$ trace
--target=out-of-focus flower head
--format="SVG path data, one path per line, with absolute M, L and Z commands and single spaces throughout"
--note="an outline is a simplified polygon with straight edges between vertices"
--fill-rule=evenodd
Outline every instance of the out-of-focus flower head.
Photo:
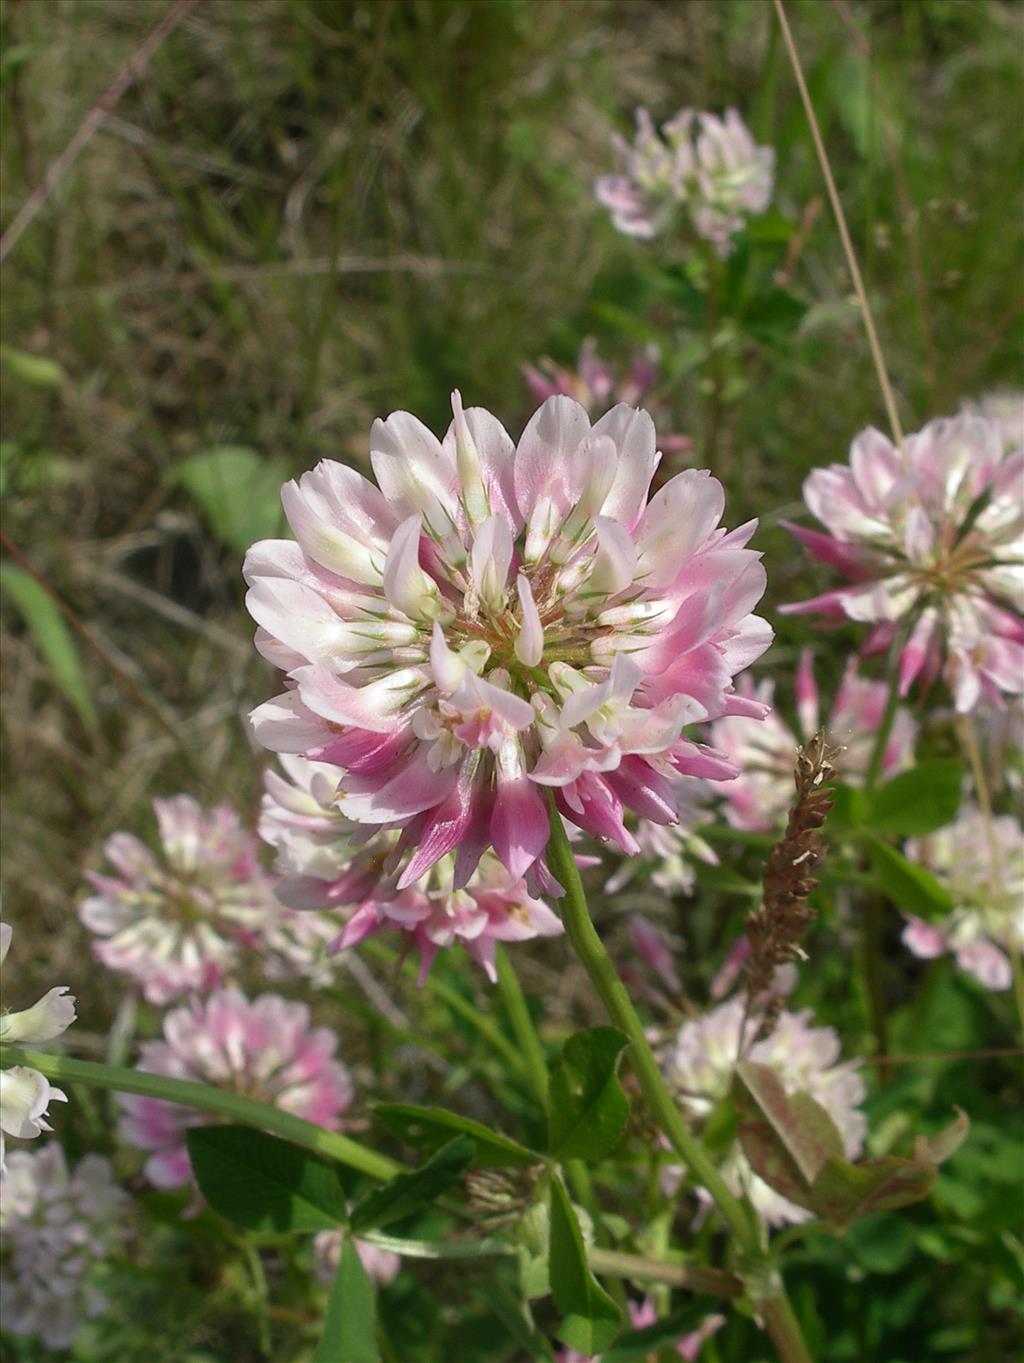
M 686 454 L 691 448 L 690 437 L 667 430 L 672 418 L 668 407 L 656 401 L 652 395 L 660 377 L 660 355 L 658 347 L 653 343 L 634 355 L 628 372 L 624 376 L 598 355 L 594 338 L 588 336 L 581 346 L 575 370 L 544 357 L 534 365 L 523 365 L 523 373 L 532 394 L 538 403 L 557 395 L 565 395 L 579 402 L 594 418 L 611 404 L 622 403 L 632 406 L 644 405 L 654 420 L 660 449 L 668 456 Z
M 355 1238 L 353 1243 L 363 1267 L 371 1281 L 381 1286 L 388 1286 L 400 1272 L 401 1261 L 398 1255 Z M 328 1230 L 316 1234 L 313 1243 L 313 1256 L 314 1270 L 322 1282 L 331 1283 L 339 1265 L 345 1232 Z
M 678 822 L 668 825 L 641 818 L 629 824 L 639 849 L 635 854 L 623 858 L 604 886 L 608 894 L 616 894 L 643 873 L 657 889 L 667 894 L 691 894 L 696 878 L 694 860 L 717 866 L 719 858 L 699 833 L 701 826 L 712 821 L 713 816 L 707 807 L 710 788 L 702 781 L 680 780 L 675 795 L 678 811 Z M 757 724 L 763 722 L 755 718 L 750 723 Z
M 960 969 L 974 977 L 985 988 L 997 992 L 1010 988 L 1013 976 L 1010 956 L 1024 952 L 1024 830 L 1015 818 L 1008 815 L 986 818 L 977 808 L 967 806 L 953 825 L 910 843 L 906 847 L 907 856 L 925 866 L 949 889 L 957 908 L 942 921 L 929 922 L 908 914 L 902 940 L 916 956 L 929 959 L 952 952 Z
M 51 1129 L 46 1120 L 50 1101 L 67 1101 L 64 1092 L 54 1086 L 36 1069 L 24 1066 L 11 1066 L 0 1071 L 0 1173 L 5 1167 L 5 1137 L 34 1138 Z M 75 1000 L 66 986 L 58 986 L 49 990 L 39 1001 L 27 1009 L 0 1013 L 0 1043 L 33 1046 L 52 1040 L 63 1033 L 75 1019 Z M 0 967 L 5 963 L 14 931 L 9 924 L 0 922 Z
M 766 649 L 772 631 L 751 612 L 766 586 L 759 555 L 746 548 L 754 522 L 729 533 L 717 527 L 725 505 L 722 486 L 705 471 L 686 470 L 647 499 L 658 456 L 650 415 L 620 404 L 593 425 L 582 406 L 567 397 L 551 397 L 538 409 L 516 447 L 495 418 L 481 409 L 464 410 L 456 392 L 453 422 L 443 442 L 406 412 L 375 423 L 369 443 L 379 488 L 348 467 L 327 461 L 283 488 L 282 502 L 299 541 L 263 541 L 247 555 L 248 607 L 258 624 L 257 647 L 287 673 L 287 690 L 252 714 L 257 738 L 271 750 L 302 755 L 340 768 L 339 808 L 352 822 L 398 831 L 399 892 L 410 889 L 441 859 L 453 855 L 453 888 L 465 888 L 483 852 L 492 846 L 515 883 L 527 875 L 532 893 L 555 889 L 543 859 L 549 833 L 546 786 L 566 821 L 635 853 L 638 844 L 623 822 L 626 810 L 667 825 L 676 819 L 675 780 L 679 774 L 722 778 L 736 773 L 718 755 L 683 735 L 685 725 L 729 713 L 762 714 L 764 707 L 736 696 L 731 679 Z
M 773 188 L 775 152 L 772 148 L 757 146 L 736 110 L 730 108 L 722 119 L 711 113 L 683 109 L 662 126 L 660 137 L 646 109 L 636 112 L 637 131 L 632 144 L 616 134 L 612 141 L 622 166 L 622 174 L 599 176 L 594 187 L 597 200 L 610 210 L 615 228 L 627 235 L 648 240 L 664 232 L 682 205 L 686 207 L 696 234 L 709 242 L 724 256 L 729 251 L 731 238 L 743 228 L 746 218 L 762 213 L 769 204 Z
M 961 405 L 964 412 L 997 423 L 1001 431 L 1004 450 L 1007 454 L 1024 449 L 1024 392 L 1005 389 L 991 392 L 973 401 L 966 401 Z
M 860 1155 L 866 1134 L 866 1119 L 858 1107 L 867 1092 L 854 1062 L 840 1063 L 840 1039 L 834 1028 L 814 1026 L 811 1010 L 782 1011 L 771 1035 L 760 1041 L 754 1041 L 760 1021 L 756 1015 L 748 1018 L 741 1046 L 741 1031 L 744 1027 L 745 1000 L 741 995 L 684 1024 L 662 1058 L 666 1077 L 695 1121 L 705 1119 L 730 1090 L 738 1058 L 772 1067 L 789 1094 L 805 1091 L 829 1113 L 841 1137 L 847 1159 Z M 810 1213 L 788 1201 L 754 1174 L 737 1144 L 723 1163 L 723 1174 L 736 1193 L 748 1193 L 755 1208 L 770 1225 L 807 1220 Z
M 706 1317 L 697 1328 L 682 1335 L 675 1343 L 674 1347 L 679 1356 L 688 1363 L 693 1363 L 698 1359 L 703 1343 L 726 1323 L 726 1316 L 714 1313 Z M 648 1295 L 641 1302 L 627 1301 L 631 1329 L 638 1330 L 655 1324 L 658 1319 L 657 1307 L 653 1297 Z M 562 1351 L 557 1355 L 558 1363 L 600 1363 L 600 1359 L 570 1348 Z M 656 1355 L 652 1353 L 648 1358 L 653 1361 Z
M 213 1084 L 265 1103 L 329 1129 L 337 1129 L 354 1093 L 349 1071 L 335 1056 L 337 1036 L 326 1028 L 311 1026 L 308 1007 L 273 994 L 264 994 L 251 1001 L 235 988 L 217 990 L 204 999 L 172 1010 L 164 1017 L 163 1040 L 142 1043 L 137 1068 L 143 1072 Z M 188 1183 L 192 1176 L 186 1144 L 187 1129 L 211 1123 L 210 1115 L 160 1099 L 118 1094 L 122 1112 L 118 1129 L 125 1142 L 149 1153 L 144 1172 L 154 1187 L 169 1188 Z
M 0 1186 L 0 1295 L 3 1301 L 3 1330 L 16 1337 L 39 1337 L 48 1350 L 62 1350 L 71 1344 L 82 1322 L 102 1315 L 108 1303 L 95 1278 L 95 1270 L 115 1253 L 127 1234 L 127 1195 L 115 1184 L 110 1161 L 99 1155 L 86 1155 L 70 1173 L 60 1146 L 52 1141 L 34 1150 L 12 1152 Z
M 148 1001 L 161 1006 L 188 992 L 204 992 L 216 987 L 237 965 L 242 951 L 248 947 L 266 955 L 271 976 L 284 973 L 315 974 L 318 956 L 334 931 L 326 926 L 317 936 L 317 924 L 282 911 L 272 892 L 271 880 L 258 861 L 259 842 L 241 826 L 237 813 L 225 805 L 205 811 L 188 795 L 154 801 L 161 846 L 160 856 L 129 833 L 118 832 L 107 840 L 104 851 L 115 874 L 85 873 L 95 892 L 80 905 L 81 922 L 97 936 L 93 950 L 104 966 L 133 976 Z
M 788 526 L 814 556 L 844 572 L 852 584 L 782 609 L 791 613 L 818 612 L 837 620 L 845 618 L 874 625 L 864 649 L 877 651 L 888 647 L 901 629 L 910 629 L 899 660 L 900 691 L 905 696 L 915 681 L 926 687 L 942 675 L 961 714 L 971 711 L 983 700 L 1001 704 L 1003 694 L 1024 691 L 1024 450 L 1006 452 L 1000 424 L 973 415 L 933 421 L 897 448 L 874 428 L 862 432 L 852 444 L 849 464 L 814 470 L 804 483 L 805 502 L 829 533 Z
M 493 980 L 497 977 L 494 960 L 497 943 L 561 934 L 563 925 L 548 906 L 530 893 L 523 878 L 514 879 L 492 851 L 484 851 L 464 887 L 452 889 L 456 858 L 447 853 L 407 889 L 399 889 L 402 846 L 399 832 L 356 826 L 341 813 L 334 799 L 342 774 L 337 768 L 293 755 L 281 759 L 290 781 L 268 770 L 259 828 L 261 836 L 278 850 L 277 866 L 283 873 L 276 890 L 281 900 L 299 910 L 350 909 L 345 927 L 335 929 L 331 950 L 345 950 L 386 927 L 403 933 L 420 952 L 422 982 L 438 950 L 459 943 Z
M 750 831 L 769 831 L 783 821 L 794 798 L 794 769 L 798 744 L 811 738 L 821 726 L 818 692 L 810 649 L 802 653 L 794 684 L 799 733 L 794 733 L 774 708 L 764 722 L 752 722 L 741 717 L 716 720 L 711 729 L 712 742 L 740 769 L 740 775 L 720 787 L 727 819 L 735 827 Z M 839 779 L 853 786 L 862 783 L 887 703 L 888 685 L 858 676 L 856 659 L 850 660 L 825 726 L 830 742 L 838 747 L 834 765 Z M 882 772 L 891 776 L 911 765 L 918 727 L 904 707 L 897 709 L 883 757 Z M 774 698 L 774 682 L 766 679 L 755 688 L 744 677 L 739 684 L 751 696 L 772 706 Z

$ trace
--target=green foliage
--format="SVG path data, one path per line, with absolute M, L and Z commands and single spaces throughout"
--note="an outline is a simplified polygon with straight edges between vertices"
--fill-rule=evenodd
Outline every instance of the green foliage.
M 279 459 L 264 459 L 251 449 L 238 446 L 222 446 L 198 452 L 177 465 L 175 475 L 197 503 L 207 519 L 212 531 L 227 548 L 242 555 L 254 541 L 279 534 L 283 526 L 283 514 L 280 503 L 280 489 L 287 476 L 287 466 Z
M 620 1057 L 629 1041 L 623 1034 L 611 1027 L 599 1027 L 575 1034 L 565 1042 L 560 1060 L 551 1072 L 549 1130 L 550 1149 L 553 1158 L 563 1161 L 573 1159 L 594 1160 L 608 1154 L 618 1142 L 628 1121 L 629 1103 L 617 1076 Z
M 560 1178 L 556 1176 L 551 1180 L 550 1221 L 550 1284 L 555 1303 L 563 1317 L 557 1336 L 570 1347 L 587 1354 L 602 1352 L 615 1338 L 621 1326 L 621 1313 L 615 1303 L 594 1277 L 587 1262 L 583 1238 L 575 1212 Z
M 951 892 L 928 871 L 879 838 L 872 836 L 868 842 L 872 865 L 880 887 L 893 904 L 901 910 L 928 920 L 942 919 L 956 907 Z
M 343 1241 L 338 1268 L 330 1290 L 322 1334 L 311 1363 L 380 1363 L 381 1356 L 376 1343 L 374 1290 L 351 1239 L 347 1235 Z
M 374 1109 L 375 1117 L 407 1143 L 432 1151 L 450 1141 L 453 1133 L 463 1133 L 473 1138 L 475 1147 L 472 1163 L 478 1167 L 526 1167 L 542 1162 L 543 1158 L 502 1134 L 489 1129 L 480 1123 L 441 1108 L 423 1108 L 405 1104 L 377 1104 Z
M 863 1216 L 904 1207 L 927 1197 L 936 1183 L 938 1168 L 957 1150 L 968 1134 L 967 1115 L 960 1110 L 955 1121 L 932 1139 L 916 1138 L 912 1159 L 893 1156 L 853 1163 L 843 1158 L 842 1140 L 827 1112 L 806 1093 L 787 1095 L 775 1072 L 767 1066 L 742 1061 L 737 1067 L 737 1100 L 743 1114 L 739 1132 L 742 1148 L 755 1172 L 781 1194 L 841 1230 Z
M 347 1223 L 347 1197 L 341 1169 L 289 1143 L 246 1127 L 229 1125 L 193 1127 L 187 1134 L 189 1158 L 200 1190 L 212 1208 L 231 1221 L 253 1231 L 308 1232 L 334 1228 Z
M 0 587 L 13 602 L 24 620 L 57 685 L 75 710 L 87 731 L 94 736 L 98 730 L 99 722 L 86 673 L 76 643 L 55 602 L 42 586 L 26 572 L 12 563 L 0 563 Z
M 454 1138 L 444 1145 L 420 1168 L 411 1173 L 398 1175 L 382 1187 L 365 1194 L 352 1208 L 350 1222 L 353 1231 L 363 1231 L 383 1227 L 412 1215 L 429 1206 L 459 1178 L 471 1164 L 475 1150 L 474 1141 L 463 1134 Z

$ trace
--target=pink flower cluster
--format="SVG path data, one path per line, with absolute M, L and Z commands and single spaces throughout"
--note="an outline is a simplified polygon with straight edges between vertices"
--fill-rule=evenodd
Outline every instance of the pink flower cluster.
M 622 165 L 622 174 L 599 176 L 594 187 L 597 200 L 610 210 L 615 228 L 627 235 L 649 240 L 663 232 L 681 207 L 687 208 L 696 235 L 712 243 L 721 255 L 728 253 L 732 236 L 742 230 L 746 218 L 763 212 L 770 202 L 774 180 L 775 150 L 757 145 L 735 109 L 729 109 L 723 119 L 711 113 L 683 109 L 661 127 L 660 137 L 646 109 L 637 109 L 635 139 L 631 144 L 616 134 L 612 142 Z
M 810 649 L 802 653 L 796 676 L 795 695 L 800 734 L 794 733 L 774 709 L 762 723 L 741 718 L 720 719 L 711 727 L 712 741 L 740 770 L 740 775 L 721 786 L 727 820 L 735 827 L 750 831 L 770 832 L 785 816 L 794 798 L 794 769 L 798 744 L 809 739 L 821 726 L 818 692 Z M 887 684 L 857 676 L 856 660 L 850 660 L 825 727 L 830 740 L 841 748 L 835 761 L 840 781 L 853 785 L 859 785 L 867 768 L 887 703 Z M 890 776 L 912 765 L 917 726 L 902 706 L 896 712 L 883 757 L 882 772 Z M 771 706 L 774 700 L 774 683 L 768 679 L 746 693 Z
M 206 812 L 188 795 L 154 801 L 162 853 L 159 857 L 133 835 L 120 831 L 107 840 L 104 850 L 115 874 L 85 873 L 96 893 L 81 904 L 79 912 L 84 925 L 97 937 L 93 952 L 106 967 L 132 975 L 150 1002 L 162 1006 L 185 992 L 210 990 L 236 965 L 241 946 L 257 943 L 274 912 L 275 903 L 268 879 L 258 863 L 258 842 L 241 827 L 237 814 L 225 805 Z
M 311 1028 L 307 1006 L 268 993 L 250 1001 L 237 989 L 221 989 L 204 999 L 169 1011 L 163 1021 L 163 1040 L 143 1043 L 137 1068 L 143 1072 L 214 1084 L 265 1103 L 329 1129 L 336 1129 L 354 1094 L 348 1069 L 334 1057 L 338 1038 L 326 1028 Z M 149 1153 L 144 1170 L 152 1185 L 163 1188 L 179 1187 L 192 1179 L 186 1144 L 187 1129 L 213 1121 L 210 1115 L 159 1099 L 118 1094 L 122 1114 L 118 1129 L 125 1142 Z
M 562 933 L 561 921 L 543 901 L 530 894 L 523 879 L 514 879 L 493 853 L 485 850 L 464 887 L 451 889 L 455 858 L 448 853 L 408 888 L 398 889 L 401 847 L 398 832 L 361 829 L 343 816 L 333 801 L 339 775 L 337 769 L 296 756 L 283 756 L 281 760 L 290 781 L 268 770 L 259 828 L 261 836 L 278 850 L 277 865 L 283 874 L 276 891 L 281 899 L 299 909 L 345 908 L 351 911 L 345 926 L 337 931 L 331 950 L 347 949 L 385 927 L 402 932 L 419 950 L 423 980 L 438 950 L 458 942 L 494 981 L 496 944 Z
M 39 1337 L 47 1350 L 64 1350 L 72 1343 L 83 1320 L 97 1318 L 109 1304 L 95 1279 L 95 1270 L 114 1254 L 127 1235 L 126 1215 L 128 1196 L 115 1184 L 110 1161 L 99 1155 L 88 1155 L 70 1172 L 60 1146 L 53 1141 L 39 1148 L 12 1153 L 0 1185 L 0 1296 L 3 1302 L 3 1330 L 14 1337 Z
M 877 430 L 864 430 L 852 444 L 849 465 L 814 470 L 804 484 L 804 500 L 829 533 L 788 526 L 814 555 L 844 573 L 852 583 L 786 609 L 791 612 L 813 612 L 873 624 L 865 649 L 885 649 L 902 629 L 910 630 L 899 659 L 900 690 L 904 696 L 915 682 L 927 687 L 942 675 L 961 714 L 971 711 L 983 700 L 999 705 L 1004 694 L 1024 692 L 1024 450 L 1005 452 L 1001 425 L 969 414 L 930 423 L 897 448 Z
M 1024 828 L 1009 814 L 989 819 L 974 807 L 967 807 L 950 827 L 907 844 L 907 855 L 930 870 L 951 892 L 957 908 L 945 919 L 933 923 L 908 914 L 902 940 L 915 955 L 928 960 L 951 952 L 961 970 L 975 978 L 983 987 L 996 992 L 1010 988 L 1013 978 L 1011 956 L 1024 953 Z
M 565 820 L 635 852 L 625 811 L 668 825 L 678 817 L 673 785 L 680 774 L 724 778 L 736 773 L 719 755 L 684 736 L 684 726 L 730 713 L 763 714 L 764 706 L 735 695 L 732 677 L 764 652 L 772 633 L 752 612 L 766 585 L 759 555 L 747 548 L 755 522 L 729 533 L 717 527 L 725 505 L 721 485 L 706 472 L 684 471 L 647 499 L 658 458 L 650 415 L 620 404 L 593 424 L 580 404 L 559 395 L 541 404 L 516 446 L 496 419 L 481 408 L 465 411 L 456 392 L 453 422 L 442 442 L 407 412 L 374 423 L 370 444 L 377 487 L 351 468 L 326 461 L 282 489 L 284 508 L 298 541 L 264 541 L 250 549 L 245 568 L 259 651 L 287 673 L 287 689 L 252 714 L 258 740 L 275 752 L 298 753 L 338 768 L 338 804 L 351 821 L 396 832 L 397 891 L 409 890 L 441 859 L 453 854 L 453 888 L 466 887 L 484 851 L 492 846 L 514 882 L 528 875 L 534 890 L 555 889 L 543 859 L 549 832 L 547 788 Z
M 653 343 L 634 355 L 628 372 L 622 375 L 598 355 L 594 338 L 588 336 L 581 346 L 574 370 L 546 358 L 533 365 L 523 365 L 524 376 L 536 402 L 558 395 L 569 396 L 581 404 L 592 418 L 616 402 L 632 406 L 645 405 L 655 423 L 660 447 L 667 456 L 686 454 L 691 449 L 691 441 L 687 436 L 666 430 L 672 416 L 667 407 L 657 403 L 651 394 L 658 384 L 660 373 L 660 354 L 657 346 Z
M 131 834 L 119 831 L 107 840 L 104 849 L 115 875 L 85 872 L 96 893 L 79 906 L 81 921 L 96 937 L 94 952 L 103 965 L 134 977 L 148 1002 L 163 1006 L 184 994 L 210 991 L 235 971 L 245 950 L 259 952 L 265 972 L 273 978 L 301 976 L 323 984 L 331 973 L 326 964 L 326 946 L 337 935 L 338 924 L 318 915 L 299 914 L 282 907 L 274 894 L 272 879 L 258 862 L 259 841 L 242 827 L 237 813 L 225 804 L 205 811 L 188 795 L 154 801 L 160 844 L 160 856 Z
M 371 1281 L 381 1286 L 388 1286 L 398 1275 L 401 1265 L 400 1257 L 392 1252 L 356 1238 L 353 1242 L 363 1267 Z M 313 1246 L 314 1269 L 320 1280 L 329 1283 L 333 1280 L 339 1264 L 345 1232 L 328 1230 L 319 1233 L 314 1237 Z
M 834 1028 L 814 1026 L 810 1010 L 783 1011 L 771 1036 L 754 1043 L 759 1019 L 748 1019 L 744 1030 L 745 999 L 740 995 L 722 1004 L 703 1016 L 685 1023 L 663 1059 L 665 1075 L 694 1119 L 702 1121 L 729 1092 L 737 1062 L 741 1058 L 773 1067 L 789 1094 L 805 1091 L 830 1114 L 842 1138 L 847 1158 L 854 1159 L 861 1153 L 867 1130 L 866 1118 L 859 1108 L 867 1090 L 854 1062 L 840 1063 L 840 1039 Z M 737 1193 L 747 1192 L 755 1209 L 771 1225 L 803 1221 L 811 1214 L 785 1199 L 753 1173 L 737 1144 L 722 1164 L 722 1173 Z

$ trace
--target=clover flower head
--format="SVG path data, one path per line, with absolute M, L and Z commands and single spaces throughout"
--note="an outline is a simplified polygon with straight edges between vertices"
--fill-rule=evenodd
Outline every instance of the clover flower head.
M 3 1329 L 16 1337 L 39 1337 L 48 1351 L 69 1347 L 83 1320 L 94 1319 L 105 1311 L 108 1302 L 96 1281 L 96 1270 L 117 1251 L 127 1234 L 127 1196 L 114 1182 L 111 1163 L 100 1155 L 88 1155 L 70 1172 L 59 1144 L 51 1142 L 32 1150 L 12 1152 L 0 1185 L 0 1290 L 3 1301 Z
M 1006 389 L 999 389 L 984 395 L 977 400 L 963 402 L 961 411 L 995 422 L 1000 428 L 1004 450 L 1008 454 L 1024 449 L 1024 392 Z
M 944 919 L 932 923 L 908 914 L 902 940 L 915 955 L 928 960 L 951 952 L 961 970 L 975 978 L 986 989 L 998 992 L 1009 988 L 1013 981 L 1011 955 L 1024 952 L 1024 830 L 1010 814 L 987 819 L 976 807 L 967 806 L 953 825 L 906 844 L 907 856 L 929 869 L 950 892 L 957 907 Z
M 669 431 L 667 427 L 671 420 L 671 412 L 667 405 L 658 403 L 652 395 L 660 377 L 660 351 L 654 342 L 634 354 L 628 371 L 623 374 L 599 356 L 594 338 L 590 336 L 583 341 L 574 370 L 545 357 L 533 365 L 523 365 L 524 377 L 536 402 L 542 402 L 552 396 L 565 395 L 579 402 L 593 418 L 613 404 L 624 403 L 630 406 L 644 405 L 654 420 L 658 435 L 659 445 L 665 455 L 684 455 L 691 450 L 691 441 L 687 436 Z
M 132 975 L 148 1001 L 161 1006 L 188 992 L 210 990 L 237 965 L 241 948 L 259 945 L 278 911 L 268 877 L 258 862 L 258 841 L 242 828 L 237 814 L 224 804 L 206 812 L 188 795 L 154 801 L 161 847 L 159 857 L 133 835 L 120 831 L 107 840 L 104 851 L 114 874 L 85 873 L 96 893 L 80 905 L 81 922 L 95 935 L 94 954 L 106 967 Z
M 736 110 L 730 108 L 722 119 L 712 113 L 683 109 L 662 126 L 660 136 L 646 110 L 639 109 L 636 116 L 637 132 L 631 144 L 616 134 L 612 143 L 621 163 L 623 173 L 598 177 L 594 187 L 597 200 L 610 210 L 615 228 L 627 235 L 649 240 L 664 231 L 680 207 L 686 206 L 696 235 L 710 242 L 721 255 L 729 253 L 732 237 L 742 230 L 747 217 L 762 213 L 770 202 L 774 181 L 775 150 L 757 145 Z
M 337 1036 L 323 1027 L 312 1027 L 307 1006 L 267 993 L 251 1001 L 235 988 L 225 988 L 166 1013 L 162 1039 L 143 1043 L 137 1068 L 143 1072 L 208 1083 L 263 1102 L 328 1129 L 337 1129 L 354 1093 L 348 1068 L 336 1058 Z M 121 1135 L 127 1143 L 149 1153 L 144 1174 L 155 1187 L 170 1188 L 188 1183 L 193 1178 L 186 1145 L 187 1129 L 211 1122 L 211 1116 L 161 1099 L 119 1094 Z
M 662 1059 L 666 1077 L 695 1121 L 705 1119 L 730 1090 L 737 1061 L 741 1058 L 772 1067 L 789 1094 L 805 1091 L 829 1113 L 841 1137 L 847 1158 L 854 1159 L 861 1153 L 866 1135 L 866 1119 L 858 1107 L 867 1092 L 854 1062 L 840 1062 L 840 1040 L 835 1028 L 814 1026 L 811 1010 L 781 1011 L 774 1031 L 762 1041 L 754 1041 L 759 1023 L 758 1017 L 748 1018 L 744 1027 L 745 999 L 738 995 L 701 1017 L 685 1023 Z M 723 1162 L 723 1173 L 737 1193 L 747 1191 L 755 1208 L 770 1225 L 807 1220 L 810 1214 L 781 1196 L 754 1174 L 737 1144 Z
M 874 625 L 865 649 L 887 648 L 901 628 L 910 630 L 899 659 L 899 689 L 904 696 L 915 682 L 928 686 L 942 675 L 960 713 L 970 712 L 983 700 L 999 705 L 1004 695 L 1024 691 L 1024 450 L 1006 452 L 999 423 L 969 414 L 934 421 L 904 440 L 899 450 L 878 430 L 864 430 L 852 444 L 849 464 L 814 470 L 804 484 L 805 502 L 829 533 L 788 526 L 814 555 L 844 573 L 852 583 L 783 609 L 791 613 L 818 612 L 837 620 L 847 618 Z
M 278 850 L 277 865 L 283 873 L 276 892 L 283 901 L 307 913 L 299 915 L 334 921 L 338 909 L 348 910 L 347 922 L 334 928 L 330 950 L 345 950 L 383 929 L 397 930 L 420 952 L 422 983 L 438 950 L 459 943 L 493 980 L 497 977 L 494 960 L 497 943 L 561 934 L 562 923 L 545 903 L 530 893 L 524 880 L 514 878 L 491 851 L 484 851 L 464 887 L 452 889 L 457 857 L 448 853 L 405 890 L 398 887 L 402 845 L 399 832 L 358 827 L 341 813 L 334 798 L 342 773 L 336 768 L 294 755 L 280 759 L 289 779 L 268 770 L 259 828 L 261 835 Z
M 768 832 L 783 822 L 794 798 L 794 770 L 797 748 L 821 728 L 819 696 L 810 649 L 802 652 L 794 684 L 798 729 L 795 733 L 774 708 L 764 722 L 753 722 L 742 717 L 721 719 L 711 727 L 712 742 L 739 768 L 740 775 L 720 787 L 727 819 L 735 827 L 749 831 Z M 886 706 L 888 694 L 887 684 L 858 676 L 856 659 L 850 660 L 824 728 L 838 751 L 834 763 L 840 779 L 853 786 L 862 783 Z M 883 757 L 882 772 L 890 777 L 912 764 L 917 725 L 904 707 L 897 708 Z M 747 694 L 771 706 L 774 699 L 774 682 L 765 679 L 754 689 L 744 677 L 739 685 Z
M 442 858 L 453 856 L 453 889 L 465 888 L 484 850 L 492 846 L 514 882 L 528 876 L 532 892 L 557 890 L 543 859 L 550 828 L 546 788 L 567 822 L 633 852 L 638 844 L 623 822 L 626 810 L 665 824 L 677 819 L 674 782 L 679 775 L 728 777 L 735 769 L 684 734 L 685 725 L 729 713 L 763 713 L 763 707 L 736 697 L 731 678 L 767 648 L 771 630 L 752 613 L 766 580 L 758 555 L 746 548 L 754 523 L 729 533 L 717 527 L 725 504 L 721 485 L 704 471 L 684 470 L 647 501 L 658 457 L 650 415 L 620 404 L 592 425 L 581 405 L 561 395 L 545 401 L 516 446 L 489 412 L 464 409 L 456 392 L 452 424 L 443 443 L 410 414 L 397 413 L 372 428 L 371 458 L 378 486 L 341 464 L 326 462 L 283 489 L 282 500 L 298 541 L 265 541 L 251 548 L 246 563 L 249 610 L 258 623 L 257 647 L 287 673 L 287 689 L 252 714 L 256 736 L 266 747 L 339 767 L 338 807 L 354 823 L 397 832 L 398 891 L 410 890 Z
M 49 1104 L 53 1101 L 67 1101 L 65 1093 L 54 1086 L 36 1069 L 25 1066 L 11 1066 L 0 1071 L 0 1173 L 5 1169 L 5 1136 L 25 1139 L 33 1138 L 51 1129 L 47 1121 Z M 62 1034 L 75 1019 L 75 1000 L 65 985 L 51 989 L 28 1009 L 0 1013 L 0 1042 L 33 1046 L 47 1042 Z M 0 922 L 0 966 L 5 963 L 14 931 L 9 924 Z

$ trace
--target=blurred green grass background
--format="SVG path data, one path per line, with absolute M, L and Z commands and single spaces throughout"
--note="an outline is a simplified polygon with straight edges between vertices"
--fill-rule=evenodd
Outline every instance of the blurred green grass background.
M 544 354 L 571 362 L 585 334 L 617 361 L 653 332 L 660 338 L 676 428 L 691 434 L 701 464 L 707 414 L 698 369 L 676 363 L 688 336 L 665 325 L 648 245 L 617 237 L 589 192 L 592 177 L 610 167 L 609 132 L 629 129 L 636 104 L 664 119 L 682 105 L 739 107 L 759 138 L 778 148 L 777 208 L 807 228 L 787 281 L 803 308 L 798 328 L 762 339 L 735 375 L 713 454 L 729 492 L 728 523 L 762 515 L 774 603 L 794 595 L 806 565 L 770 521 L 797 497 L 806 470 L 844 455 L 855 430 L 884 416 L 818 169 L 768 0 L 252 0 L 200 0 L 60 181 L 3 266 L 4 528 L 110 655 L 180 733 L 216 790 L 253 809 L 261 768 L 242 718 L 275 684 L 251 647 L 238 566 L 247 528 L 273 523 L 273 488 L 323 456 L 360 462 L 371 418 L 402 406 L 443 428 L 452 387 L 498 413 L 515 433 L 530 407 L 519 366 Z M 1014 381 L 1020 366 L 1021 6 L 996 0 L 804 0 L 789 7 L 909 429 L 980 391 Z M 198 787 L 183 751 L 96 656 L 79 649 L 85 697 L 75 709 L 17 598 L 4 609 L 5 897 L 14 917 L 34 917 L 62 979 L 84 969 L 76 934 L 63 935 L 86 862 L 116 826 L 147 827 L 149 795 Z M 168 9 L 162 0 L 3 0 L 1 221 L 6 226 L 118 72 Z M 222 499 L 229 525 L 209 523 L 189 489 L 188 459 L 227 446 L 253 451 L 257 463 Z M 779 646 L 784 659 L 800 637 L 791 629 Z

